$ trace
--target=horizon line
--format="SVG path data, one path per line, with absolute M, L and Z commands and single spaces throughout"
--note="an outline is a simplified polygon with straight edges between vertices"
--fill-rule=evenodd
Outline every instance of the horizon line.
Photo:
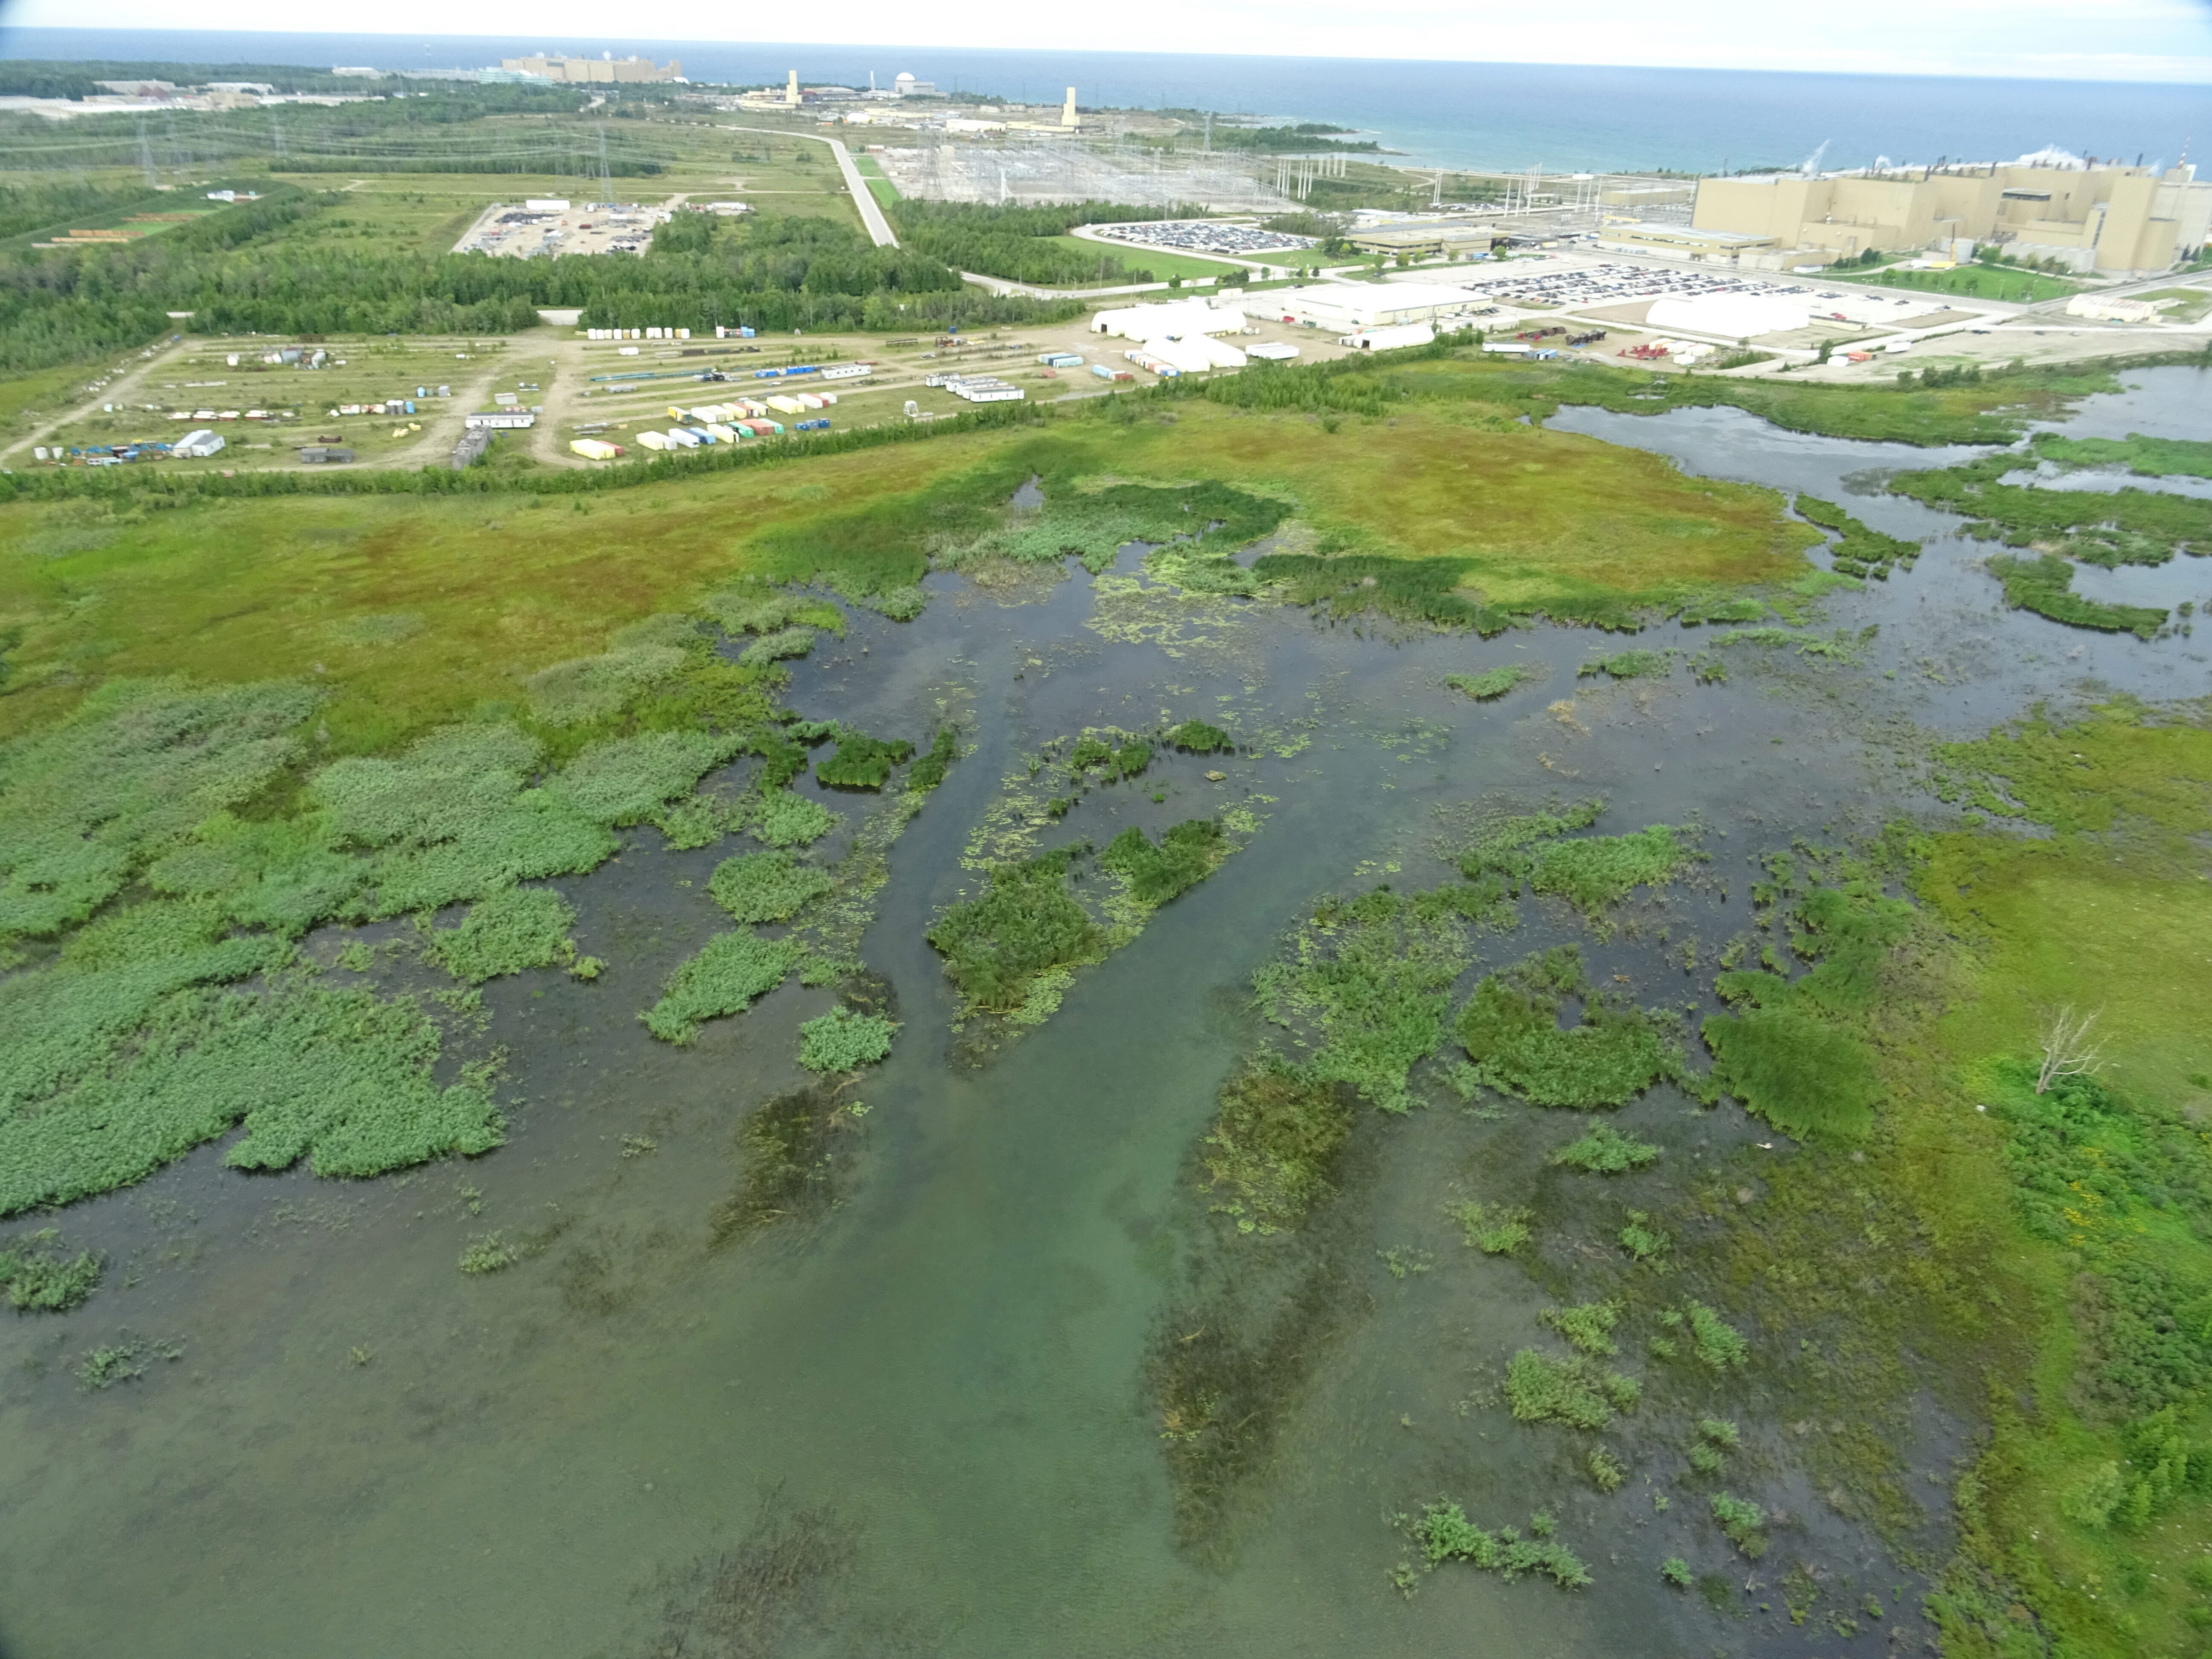
M 872 51 L 1049 54 L 1140 58 L 1182 58 L 1309 63 L 1330 61 L 1468 67 L 1622 70 L 1648 72 L 1819 76 L 1835 79 L 1966 80 L 2122 87 L 2153 86 L 2198 87 L 2187 64 L 2203 63 L 2196 75 L 2212 74 L 2212 59 L 2172 59 L 2178 79 L 2154 79 L 2145 76 L 2120 79 L 2008 70 L 1850 70 L 1763 67 L 1704 64 L 1605 63 L 1498 58 L 1407 58 L 1340 52 L 1255 52 L 1207 51 L 1139 52 L 1089 47 L 975 46 L 935 43 L 870 41 L 848 44 L 819 41 L 665 37 L 627 41 L 627 51 L 672 46 L 813 48 L 843 52 Z M 519 32 L 457 33 L 362 30 L 183 27 L 139 24 L 0 24 L 0 59 L 8 36 L 35 33 L 195 34 L 210 36 L 307 36 L 416 41 L 561 39 L 560 31 L 546 30 L 527 37 Z M 95 61 L 58 58 L 44 61 Z

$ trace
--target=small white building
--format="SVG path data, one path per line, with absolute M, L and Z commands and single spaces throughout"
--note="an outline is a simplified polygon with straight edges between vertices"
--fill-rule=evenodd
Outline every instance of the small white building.
M 536 416 L 531 410 L 516 408 L 505 408 L 490 410 L 470 412 L 465 416 L 465 427 L 471 428 L 494 429 L 515 429 L 530 428 L 535 424 Z
M 172 455 L 197 459 L 211 457 L 226 447 L 226 441 L 222 435 L 204 428 L 189 432 L 171 446 Z
M 2151 323 L 2159 320 L 2159 307 L 2145 301 L 2078 294 L 2069 300 L 2065 308 L 2066 314 L 2085 319 L 2134 323 Z
M 1340 337 L 1338 343 L 1351 349 L 1363 350 L 1384 350 L 1431 343 L 1436 337 L 1435 331 L 1428 323 L 1424 322 L 1393 325 L 1368 330 Z

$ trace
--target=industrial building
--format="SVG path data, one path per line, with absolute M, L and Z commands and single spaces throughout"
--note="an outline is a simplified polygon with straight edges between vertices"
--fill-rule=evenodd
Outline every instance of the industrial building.
M 1245 303 L 1251 310 L 1289 322 L 1310 325 L 1338 334 L 1358 333 L 1418 323 L 1436 324 L 1469 316 L 1491 306 L 1487 296 L 1468 289 L 1422 283 L 1341 283 L 1317 284 L 1271 291 L 1249 297 Z
M 1487 256 L 1499 238 L 1493 227 L 1450 220 L 1425 219 L 1382 222 L 1345 232 L 1343 241 L 1359 252 L 1419 258 L 1453 258 L 1470 259 Z
M 2021 258 L 2051 259 L 2081 273 L 2158 273 L 2203 250 L 2212 215 L 2212 181 L 2198 182 L 2191 165 L 2155 173 L 2148 168 L 2087 163 L 2069 156 L 2043 155 L 2009 164 L 1977 164 L 1816 175 L 1789 174 L 1701 180 L 1692 221 L 1699 231 L 1771 239 L 1787 264 L 1792 252 L 1814 257 L 1821 264 L 1871 249 L 1891 252 L 1929 248 L 1967 254 L 1974 245 L 1993 243 Z
M 1607 222 L 1595 234 L 1596 246 L 1606 250 L 1638 252 L 1707 263 L 1757 264 L 1759 256 L 1774 256 L 1780 246 L 1776 236 L 1691 228 L 1663 223 Z
M 680 61 L 672 58 L 665 66 L 653 64 L 649 59 L 634 56 L 617 60 L 606 52 L 599 59 L 543 55 L 501 60 L 503 70 L 532 76 L 559 82 L 586 83 L 631 83 L 670 82 L 684 79 Z

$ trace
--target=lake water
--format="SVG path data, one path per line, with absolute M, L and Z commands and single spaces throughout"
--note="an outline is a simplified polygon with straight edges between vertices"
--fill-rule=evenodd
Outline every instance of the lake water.
M 681 59 L 690 78 L 779 86 L 794 68 L 806 84 L 887 85 L 902 70 L 951 89 L 1057 103 L 1070 83 L 1085 106 L 1186 107 L 1354 126 L 1414 162 L 1498 169 L 1698 171 L 1796 165 L 1820 150 L 1827 167 L 1954 159 L 2008 160 L 2053 144 L 2102 156 L 2171 161 L 2207 124 L 2207 95 L 2199 86 L 1556 65 L 838 45 L 769 45 L 628 39 L 621 51 Z M 546 35 L 414 37 L 371 33 L 0 28 L 0 57 L 417 68 L 479 67 L 539 50 L 598 55 L 605 41 Z

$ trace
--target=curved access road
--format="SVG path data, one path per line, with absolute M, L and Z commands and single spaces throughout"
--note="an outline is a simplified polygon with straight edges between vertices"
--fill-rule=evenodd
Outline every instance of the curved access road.
M 876 198 L 858 169 L 856 162 L 842 140 L 814 134 L 797 133 L 783 128 L 769 129 L 720 124 L 723 130 L 760 132 L 773 136 L 809 138 L 826 143 L 831 149 L 865 227 L 875 246 L 897 247 L 899 243 Z

